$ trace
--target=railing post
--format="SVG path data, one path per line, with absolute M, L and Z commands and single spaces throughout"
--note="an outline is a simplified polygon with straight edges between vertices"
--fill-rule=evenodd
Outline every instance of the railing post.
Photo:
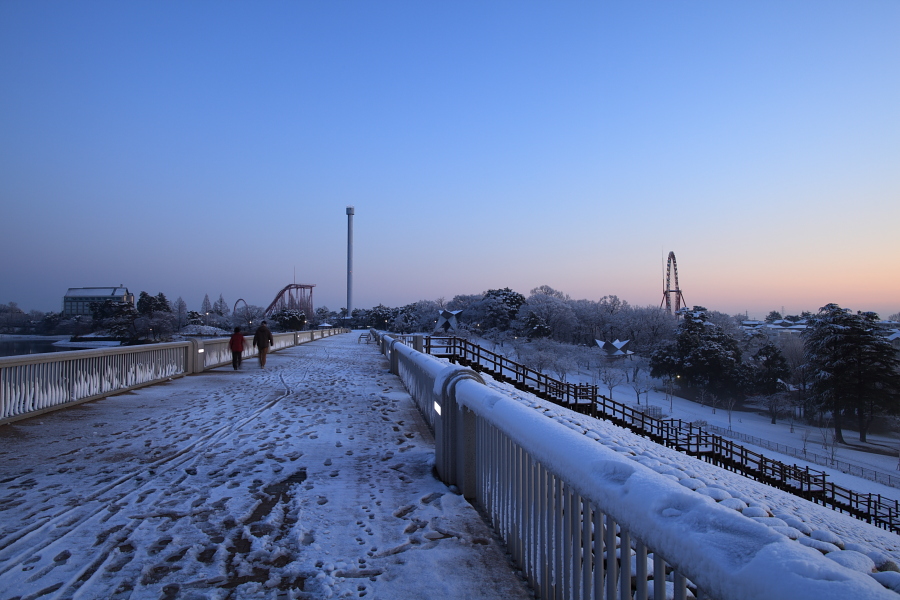
M 189 364 L 187 365 L 186 372 L 195 374 L 204 372 L 205 366 L 205 350 L 203 341 L 195 338 L 190 338 L 191 348 Z
M 440 405 L 435 408 L 435 466 L 439 476 L 444 483 L 457 486 L 465 497 L 473 498 L 477 495 L 476 466 L 475 415 L 457 402 L 456 387 L 461 380 L 472 379 L 484 385 L 484 381 L 478 373 L 470 369 L 456 368 L 436 384 L 434 391 Z
M 397 340 L 391 340 L 390 345 L 390 372 L 395 375 L 399 375 L 399 368 L 398 355 L 394 350 L 394 346 L 400 342 Z
M 413 338 L 413 348 L 420 353 L 424 353 L 424 335 L 414 335 Z

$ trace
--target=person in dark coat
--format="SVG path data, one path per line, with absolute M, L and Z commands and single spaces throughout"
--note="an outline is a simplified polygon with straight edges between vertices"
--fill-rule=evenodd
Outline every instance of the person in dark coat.
M 258 348 L 258 356 L 260 367 L 264 369 L 266 362 L 266 357 L 269 347 L 274 345 L 274 340 L 272 334 L 267 325 L 265 319 L 255 333 L 253 340 L 253 346 Z
M 234 332 L 229 341 L 229 347 L 232 353 L 233 358 L 232 362 L 234 370 L 239 370 L 242 360 L 242 353 L 244 349 L 245 341 L 244 336 L 239 332 L 241 331 L 240 327 L 235 327 Z

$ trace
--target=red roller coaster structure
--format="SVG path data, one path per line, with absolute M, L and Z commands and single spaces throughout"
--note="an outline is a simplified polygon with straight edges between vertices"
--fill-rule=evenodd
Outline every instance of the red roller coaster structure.
M 265 311 L 266 317 L 269 317 L 283 309 L 295 309 L 303 311 L 308 320 L 313 315 L 313 302 L 312 295 L 314 284 L 297 284 L 293 283 L 286 286 L 277 294 L 275 298 Z
M 672 297 L 674 294 L 675 306 L 674 314 L 678 315 L 682 307 L 686 307 L 682 292 L 679 287 L 678 275 L 676 259 L 673 251 L 670 251 L 668 257 L 664 291 L 663 292 L 663 297 L 660 308 L 664 306 L 669 314 L 673 314 L 672 305 Z M 674 270 L 674 290 L 671 286 L 671 281 Z

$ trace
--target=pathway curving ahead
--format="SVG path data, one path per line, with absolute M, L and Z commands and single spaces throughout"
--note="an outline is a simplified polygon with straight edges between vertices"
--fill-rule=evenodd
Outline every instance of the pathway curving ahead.
M 35 598 L 186 599 L 380 598 L 509 599 L 534 597 L 507 560 L 504 550 L 471 505 L 432 476 L 433 438 L 399 379 L 388 372 L 387 362 L 372 345 L 357 344 L 358 332 L 324 339 L 271 354 L 265 370 L 252 358 L 237 372 L 228 367 L 138 390 L 0 427 L 0 600 Z

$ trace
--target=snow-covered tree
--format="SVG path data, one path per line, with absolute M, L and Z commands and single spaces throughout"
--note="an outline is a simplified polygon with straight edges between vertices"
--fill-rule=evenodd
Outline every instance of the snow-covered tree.
M 757 394 L 770 395 L 780 392 L 786 391 L 787 387 L 785 382 L 790 376 L 790 371 L 785 358 L 777 346 L 771 342 L 766 342 L 752 357 L 750 363 L 750 386 Z
M 900 362 L 894 349 L 886 336 L 886 331 L 877 325 L 878 317 L 874 312 L 859 312 L 854 314 L 849 310 L 832 303 L 821 308 L 803 333 L 807 360 L 812 372 L 811 399 L 817 402 L 821 409 L 830 413 L 834 424 L 834 434 L 837 442 L 843 443 L 842 429 L 844 416 L 856 416 L 861 440 L 865 442 L 869 427 L 877 416 L 898 412 L 900 397 Z
M 389 330 L 401 333 L 430 333 L 433 331 L 439 308 L 436 302 L 429 300 L 419 300 L 421 301 L 401 307 L 398 309 L 392 309 L 394 316 L 393 320 L 389 325 Z
M 379 304 L 368 311 L 366 326 L 381 330 L 386 330 L 393 321 L 398 313 L 398 309 L 385 306 L 383 304 Z
M 547 286 L 541 286 L 534 289 L 525 303 L 518 311 L 516 330 L 522 335 L 528 337 L 540 337 L 547 336 L 559 341 L 572 342 L 577 324 L 574 312 L 569 304 L 567 296 Z
M 202 315 L 207 315 L 213 311 L 212 304 L 210 301 L 208 294 L 206 294 L 201 305 L 201 309 L 200 311 Z
M 613 339 L 630 340 L 629 349 L 639 356 L 648 357 L 659 347 L 665 343 L 674 340 L 677 323 L 675 317 L 657 306 L 648 306 L 644 307 L 631 307 L 616 314 L 618 323 Z
M 11 332 L 18 330 L 16 329 L 26 325 L 28 321 L 28 315 L 22 310 L 18 306 L 16 302 L 10 302 L 6 305 L 0 304 L 0 330 Z
M 221 317 L 228 317 L 231 311 L 222 294 L 221 293 L 218 299 L 212 306 L 212 312 Z
M 231 322 L 232 326 L 239 326 L 245 330 L 249 330 L 254 327 L 259 325 L 265 318 L 265 310 L 259 306 L 253 305 L 241 305 L 234 313 L 231 317 Z
M 612 360 L 608 360 L 603 362 L 599 370 L 599 379 L 607 389 L 609 393 L 609 398 L 613 399 L 613 390 L 626 381 L 626 376 L 625 372 L 617 362 Z
M 479 304 L 482 312 L 481 320 L 483 329 L 496 329 L 500 331 L 507 331 L 516 317 L 521 307 L 527 301 L 523 295 L 507 287 L 499 289 L 490 289 L 484 292 L 482 300 Z
M 653 388 L 653 381 L 645 371 L 638 371 L 632 376 L 630 384 L 632 388 L 636 393 L 637 403 L 640 404 L 640 400 L 641 394 L 645 394 Z
M 155 296 L 149 295 L 146 291 L 141 291 L 137 303 L 137 310 L 141 315 L 152 319 L 156 313 L 170 313 L 173 309 L 162 291 Z
M 290 309 L 286 308 L 279 311 L 272 316 L 272 320 L 276 323 L 283 329 L 287 331 L 297 331 L 302 330 L 306 323 L 306 317 L 303 311 L 296 309 Z
M 793 388 L 795 392 L 794 404 L 799 407 L 805 413 L 811 408 L 808 404 L 808 391 L 811 381 L 811 369 L 806 359 L 803 337 L 796 335 L 788 336 L 780 336 L 776 341 L 785 359 L 787 366 L 790 371 L 787 381 Z
M 99 327 L 115 339 L 122 341 L 127 341 L 137 337 L 135 322 L 140 315 L 135 306 L 128 302 L 120 302 L 107 300 L 101 303 L 90 303 L 95 327 Z
M 651 355 L 651 372 L 654 377 L 675 379 L 681 387 L 693 388 L 702 394 L 711 393 L 723 398 L 740 393 L 746 377 L 741 362 L 741 352 L 737 340 L 729 335 L 718 325 L 709 320 L 708 311 L 704 307 L 696 306 L 689 310 L 683 311 L 682 320 L 678 327 L 675 342 L 662 347 Z
M 765 323 L 772 323 L 778 320 L 783 319 L 781 313 L 773 310 L 765 317 Z

